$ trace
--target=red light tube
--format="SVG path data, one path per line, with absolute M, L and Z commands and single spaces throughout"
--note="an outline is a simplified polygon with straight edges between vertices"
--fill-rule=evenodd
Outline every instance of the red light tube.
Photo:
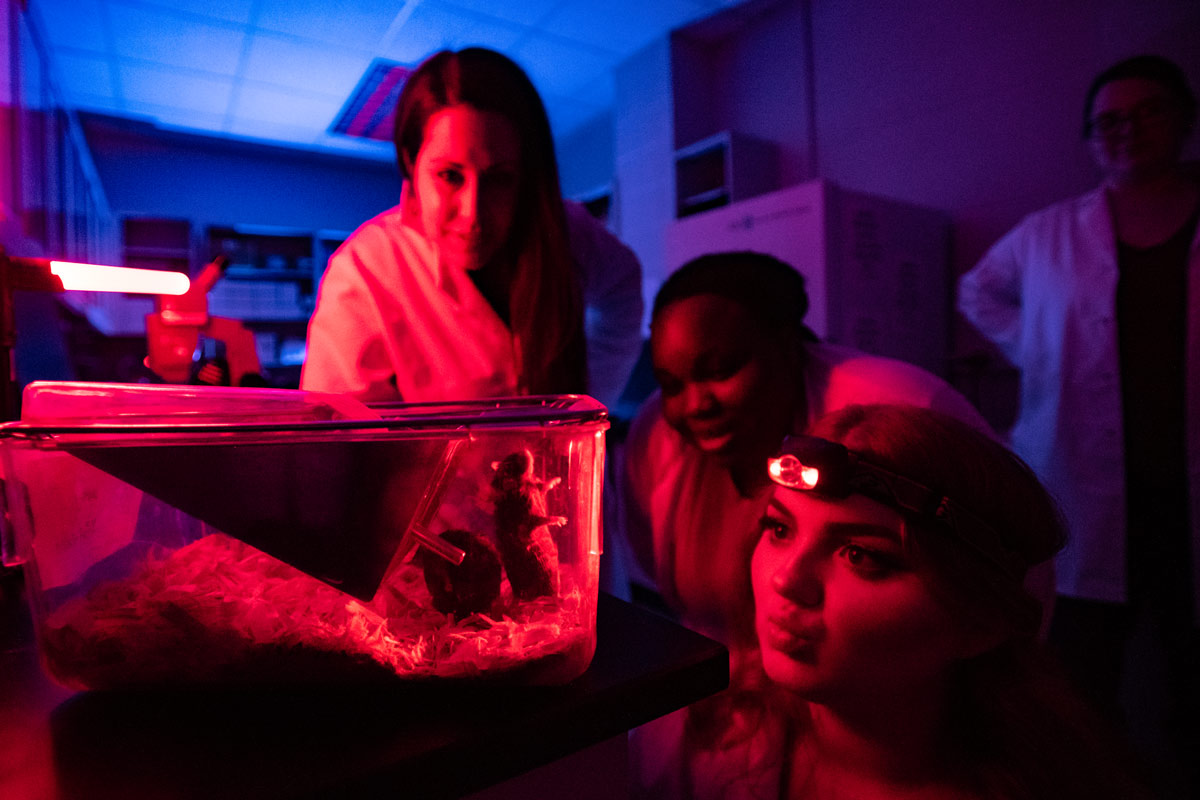
M 182 295 L 187 292 L 190 285 L 188 276 L 179 272 L 98 265 L 51 260 L 49 270 L 61 280 L 65 290 L 117 292 L 159 295 Z

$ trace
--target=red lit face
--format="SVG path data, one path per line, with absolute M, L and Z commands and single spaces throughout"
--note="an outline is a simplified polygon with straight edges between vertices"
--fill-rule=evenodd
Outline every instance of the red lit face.
M 835 501 L 801 491 L 777 488 L 762 523 L 762 532 L 752 560 L 752 580 L 756 609 L 756 625 L 765 671 L 772 680 L 812 702 L 831 705 L 869 701 L 873 697 L 924 696 L 946 685 L 949 668 L 967 654 L 960 626 L 930 591 L 927 577 L 902 548 L 902 518 L 896 510 L 857 494 Z
M 759 473 L 766 458 L 791 428 L 798 404 L 799 364 L 740 304 L 717 295 L 699 295 L 674 302 L 659 311 L 651 328 L 651 356 L 661 392 L 665 418 L 690 444 L 733 465 L 757 460 Z
M 505 243 L 512 228 L 518 196 L 520 171 L 520 140 L 516 129 L 510 121 L 498 114 L 460 105 L 444 109 L 431 116 L 426 126 L 424 139 L 412 171 L 413 190 L 420 213 L 421 230 L 437 251 L 443 264 L 473 271 L 485 266 Z
M 1113 81 L 1100 88 L 1094 99 L 1090 116 L 1092 131 L 1090 141 L 1093 156 L 1108 181 L 1118 183 L 1142 180 L 1159 176 L 1173 167 L 1179 160 L 1187 133 L 1179 104 L 1168 90 L 1155 81 L 1132 78 Z

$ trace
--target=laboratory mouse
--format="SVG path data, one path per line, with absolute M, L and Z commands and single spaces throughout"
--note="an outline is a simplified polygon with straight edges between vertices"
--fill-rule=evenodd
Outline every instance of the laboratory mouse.
M 566 517 L 547 515 L 547 494 L 560 483 L 559 477 L 546 481 L 535 476 L 533 455 L 527 448 L 512 453 L 492 465 L 495 471 L 491 482 L 495 525 L 500 557 L 512 588 L 514 599 L 531 600 L 539 597 L 557 595 L 559 586 L 559 563 L 557 547 L 550 533 L 549 526 L 560 526 L 566 523 Z

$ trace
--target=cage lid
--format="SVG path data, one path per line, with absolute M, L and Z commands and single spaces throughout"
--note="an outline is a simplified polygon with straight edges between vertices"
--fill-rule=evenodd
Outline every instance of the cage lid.
M 31 384 L 25 391 L 23 420 L 0 426 L 0 441 L 67 453 L 196 518 L 360 599 L 370 600 L 396 554 L 410 549 L 436 507 L 462 443 L 480 430 L 495 429 L 516 432 L 554 426 L 607 427 L 605 407 L 584 396 L 539 396 L 442 403 L 364 405 L 348 397 L 294 390 L 45 382 Z

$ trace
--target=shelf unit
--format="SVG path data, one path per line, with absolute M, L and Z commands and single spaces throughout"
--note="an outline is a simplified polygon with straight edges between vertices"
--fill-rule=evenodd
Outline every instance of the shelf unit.
M 329 259 L 341 244 L 352 235 L 347 231 L 327 229 L 318 231 L 314 234 L 313 255 L 313 270 L 314 288 L 319 288 L 319 283 L 327 268 Z
M 675 151 L 676 218 L 680 218 L 758 195 L 776 188 L 777 158 L 775 144 L 731 131 L 722 131 Z
M 298 384 L 308 320 L 315 305 L 316 291 L 331 254 L 349 236 L 348 232 L 324 229 L 315 231 L 271 226 L 241 225 L 213 225 L 206 228 L 205 251 L 207 259 L 223 254 L 230 258 L 230 265 L 209 294 L 210 314 L 242 320 L 255 334 L 259 358 L 263 368 L 285 385 Z
M 122 262 L 125 266 L 181 271 L 194 277 L 213 257 L 224 253 L 232 262 L 208 294 L 210 314 L 242 321 L 255 335 L 260 363 L 270 384 L 285 388 L 298 386 L 308 320 L 315 304 L 315 292 L 330 255 L 350 233 L 331 229 L 312 230 L 250 225 L 198 225 L 190 220 L 129 215 L 120 221 Z M 91 349 L 107 351 L 105 342 L 118 340 L 128 343 L 127 350 L 145 354 L 145 315 L 153 311 L 153 300 L 144 296 L 89 294 L 90 305 L 79 309 L 95 329 Z M 215 342 L 205 340 L 203 354 L 212 358 Z
M 349 234 L 344 232 L 327 230 L 314 231 L 270 226 L 235 225 L 231 226 L 209 226 L 206 231 L 206 256 L 211 258 L 224 253 L 231 261 L 222 278 L 209 294 L 212 313 L 250 321 L 306 321 L 314 308 L 317 287 L 331 253 Z
M 211 258 L 223 253 L 231 261 L 221 280 L 210 293 L 210 306 L 234 305 L 236 310 L 213 312 L 242 319 L 282 319 L 307 318 L 311 310 L 314 292 L 313 279 L 313 233 L 303 230 L 257 226 L 209 226 L 206 232 L 206 254 Z

